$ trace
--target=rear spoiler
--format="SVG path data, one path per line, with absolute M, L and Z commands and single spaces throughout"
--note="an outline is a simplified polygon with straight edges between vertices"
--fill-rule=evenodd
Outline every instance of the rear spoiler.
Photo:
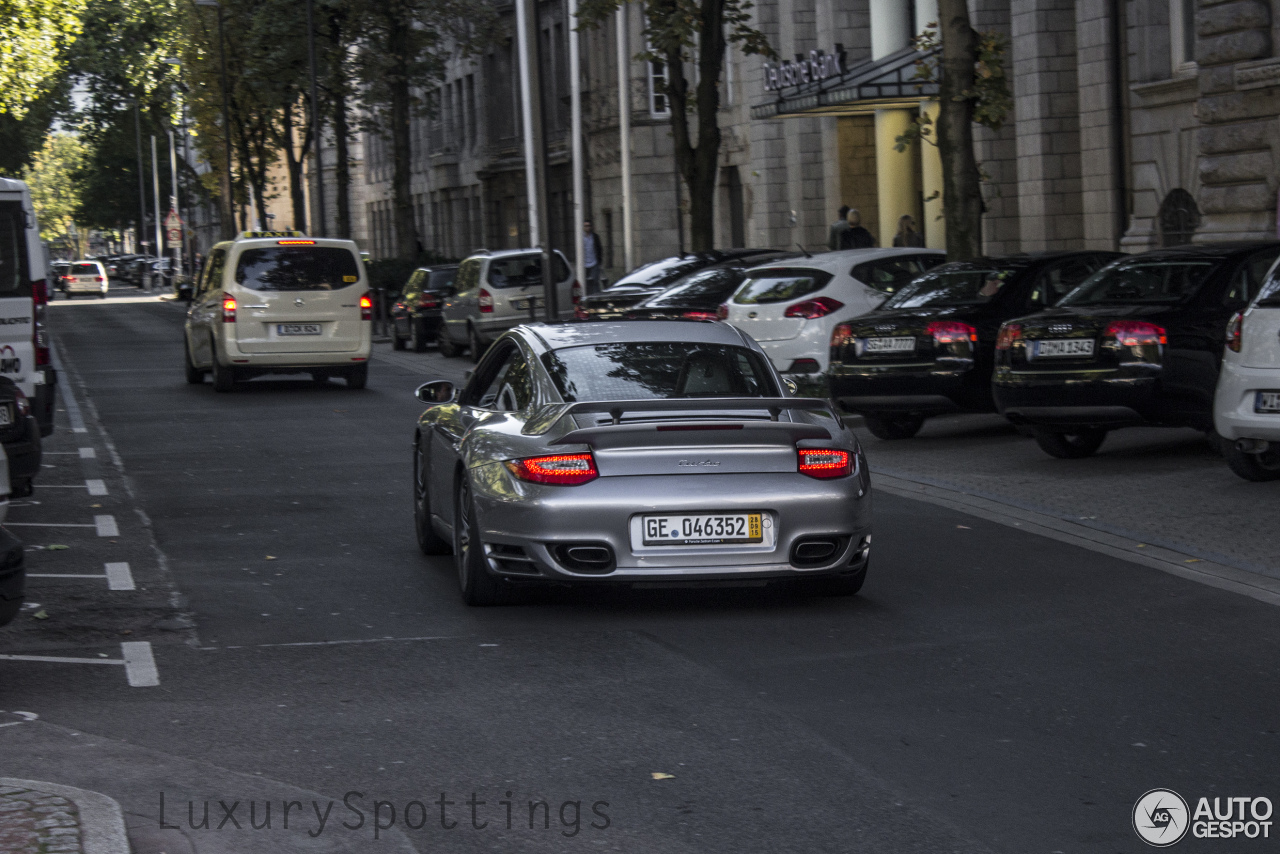
M 814 398 L 683 398 L 617 401 L 585 402 L 570 404 L 560 416 L 593 413 L 609 413 L 615 425 L 620 424 L 624 412 L 669 412 L 711 410 L 749 411 L 768 410 L 772 421 L 777 421 L 782 411 L 791 409 L 804 410 L 831 410 L 832 406 L 828 400 Z

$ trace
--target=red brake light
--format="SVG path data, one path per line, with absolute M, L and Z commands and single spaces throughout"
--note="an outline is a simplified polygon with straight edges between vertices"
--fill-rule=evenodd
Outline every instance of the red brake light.
M 1011 324 L 1007 323 L 1002 325 L 999 331 L 996 344 L 996 350 L 1006 350 L 1010 349 L 1015 341 L 1022 339 L 1022 328 L 1020 324 Z
M 1125 346 L 1162 345 L 1167 343 L 1166 330 L 1154 324 L 1142 321 L 1115 321 L 1110 323 L 1106 331 L 1106 337 L 1114 338 L 1118 344 Z
M 277 241 L 277 245 L 316 245 L 316 240 L 294 239 L 282 239 Z
M 791 317 L 809 319 L 821 318 L 843 307 L 842 303 L 828 297 L 820 297 L 794 304 L 785 311 L 785 317 Z
M 440 303 L 437 297 L 430 295 L 422 295 L 418 302 L 418 307 L 424 309 L 431 309 L 439 307 Z
M 104 277 L 100 276 L 96 276 L 94 280 L 100 282 L 104 280 Z
M 359 303 L 362 321 L 372 321 L 373 302 L 368 291 L 360 297 Z
M 514 475 L 522 480 L 538 483 L 557 485 L 579 485 L 596 479 L 599 475 L 591 453 L 578 453 L 527 458 L 506 461 L 505 465 Z
M 718 319 L 718 312 L 702 311 L 696 310 L 684 311 L 681 316 L 688 319 L 713 321 Z
M 1233 352 L 1239 353 L 1242 349 L 1242 313 L 1236 312 L 1231 318 L 1227 326 L 1226 335 L 1226 346 Z
M 237 304 L 235 298 L 225 294 L 222 303 L 222 322 L 227 323 L 234 323 L 236 320 Z
M 576 320 L 589 320 L 590 318 L 588 312 L 580 304 L 575 305 L 574 314 Z
M 844 477 L 852 473 L 852 453 L 837 449 L 798 449 L 798 471 L 808 476 L 821 479 Z
M 478 305 L 480 313 L 492 313 L 494 304 L 493 296 L 485 289 L 481 289 L 478 298 Z
M 15 386 L 14 390 L 17 415 L 20 417 L 25 417 L 31 414 L 31 408 L 29 400 L 25 394 L 20 389 Z
M 729 316 L 729 308 L 727 302 L 719 305 L 716 312 L 716 318 L 720 320 L 727 320 Z
M 971 342 L 977 342 L 978 338 L 976 328 L 968 324 L 957 321 L 935 321 L 928 324 L 925 331 L 927 335 L 932 335 L 936 344 Z

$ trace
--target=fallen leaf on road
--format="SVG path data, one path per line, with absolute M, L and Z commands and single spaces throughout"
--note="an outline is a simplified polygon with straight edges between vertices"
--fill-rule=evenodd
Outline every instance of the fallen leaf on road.
M 46 611 L 42 609 L 34 614 L 33 613 L 33 618 L 41 620 L 50 618 Z
M 271 555 L 268 555 L 264 558 L 267 560 L 274 560 L 278 559 L 276 557 Z
M 93 504 L 92 503 L 91 508 L 101 508 L 103 504 Z
M 1143 543 L 1140 543 L 1135 547 L 1140 548 L 1145 548 L 1147 544 Z
M 1183 562 L 1189 563 L 1200 562 L 1204 562 L 1200 559 L 1192 558 L 1193 559 L 1188 559 Z
M 51 544 L 44 547 L 47 550 L 55 551 L 62 550 L 67 550 L 71 547 L 63 544 Z
M 969 529 L 972 529 L 968 526 L 960 525 L 955 526 L 959 529 L 971 530 Z
M 673 779 L 675 775 L 670 774 L 662 772 L 651 772 L 651 778 L 655 780 Z

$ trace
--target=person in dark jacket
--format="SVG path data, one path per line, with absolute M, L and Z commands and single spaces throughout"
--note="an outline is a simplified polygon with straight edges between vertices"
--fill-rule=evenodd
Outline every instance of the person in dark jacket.
M 850 208 L 848 205 L 842 205 L 838 212 L 838 219 L 830 225 L 827 245 L 830 250 L 838 250 L 841 246 L 841 235 L 850 228 L 846 218 Z
M 922 235 L 916 230 L 914 220 L 911 215 L 902 215 L 898 223 L 898 231 L 893 240 L 893 246 L 902 248 L 911 247 L 924 247 L 925 243 Z
M 861 215 L 857 209 L 849 209 L 846 218 L 848 227 L 840 236 L 840 249 L 874 248 L 877 244 L 873 235 L 861 225 Z

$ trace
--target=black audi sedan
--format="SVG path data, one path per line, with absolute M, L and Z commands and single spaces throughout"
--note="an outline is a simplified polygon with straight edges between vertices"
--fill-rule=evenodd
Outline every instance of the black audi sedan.
M 1133 425 L 1188 426 L 1210 433 L 1213 429 L 1213 401 L 1229 319 L 1256 295 L 1267 271 L 1280 253 L 1280 241 L 1190 246 L 1158 250 L 1116 261 L 1082 283 L 1053 308 L 1006 322 L 999 331 L 992 388 L 999 411 L 1014 423 L 1032 431 L 1043 451 L 1057 458 L 1081 458 L 1096 452 L 1110 430 Z
M 442 317 L 442 310 L 445 299 L 455 293 L 455 280 L 459 265 L 440 265 L 418 268 L 408 279 L 402 292 L 390 308 L 392 324 L 391 336 L 394 350 L 402 350 L 408 347 L 416 352 L 424 352 L 427 344 L 436 338 Z
M 752 260 L 778 254 L 777 250 L 765 249 L 730 249 L 684 254 L 663 259 L 638 267 L 599 293 L 586 295 L 578 303 L 575 309 L 575 319 L 596 321 L 622 319 L 627 311 L 646 299 L 657 295 L 692 273 L 727 261 L 746 260 L 749 267 L 759 262 Z
M 862 415 L 870 432 L 881 439 L 903 439 L 915 435 L 928 417 L 959 412 L 995 412 L 990 382 L 998 331 L 1003 321 L 1052 304 L 1120 254 L 1111 252 L 1079 251 L 983 258 L 941 265 L 905 284 L 876 310 L 838 325 L 832 334 L 829 378 L 832 396 L 847 410 Z
M 680 319 L 717 320 L 719 307 L 737 290 L 744 280 L 746 271 L 761 264 L 768 264 L 799 256 L 792 252 L 770 252 L 762 254 L 734 258 L 687 275 L 656 295 L 644 300 L 623 314 L 626 319 Z

